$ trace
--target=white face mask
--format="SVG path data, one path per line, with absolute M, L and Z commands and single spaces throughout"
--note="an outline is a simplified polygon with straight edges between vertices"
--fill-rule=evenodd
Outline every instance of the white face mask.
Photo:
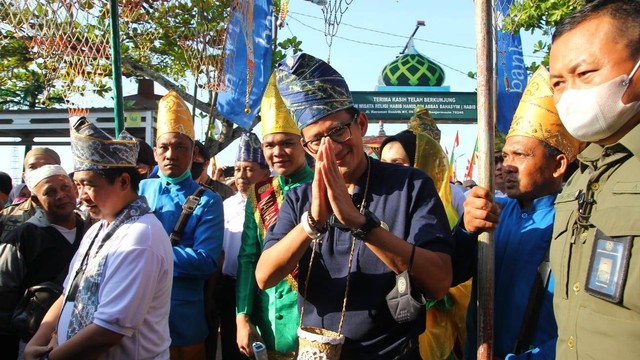
M 622 75 L 607 82 L 588 89 L 569 89 L 564 92 L 556 106 L 561 120 L 569 133 L 577 139 L 586 142 L 595 142 L 607 138 L 616 132 L 629 120 L 640 111 L 640 100 L 624 105 L 621 99 L 640 64 L 640 60 L 629 75 Z

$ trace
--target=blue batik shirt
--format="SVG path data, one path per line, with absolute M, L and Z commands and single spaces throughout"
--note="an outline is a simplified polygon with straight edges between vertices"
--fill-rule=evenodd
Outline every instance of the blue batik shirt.
M 172 342 L 172 346 L 192 345 L 203 342 L 208 333 L 208 328 L 204 314 L 204 283 L 217 268 L 223 241 L 224 222 L 223 205 L 220 196 L 211 190 L 206 190 L 202 195 L 197 207 L 186 223 L 179 246 L 173 246 L 174 272 L 169 323 Z M 151 209 L 161 222 L 167 234 L 171 233 L 180 216 L 185 199 L 194 193 L 199 185 L 189 177 L 173 185 L 158 178 L 143 180 L 140 184 L 139 194 L 146 197 Z
M 510 355 L 520 333 L 530 295 L 539 267 L 549 250 L 555 213 L 554 206 L 556 195 L 548 195 L 534 200 L 529 210 L 523 210 L 517 200 L 509 198 L 496 199 L 502 206 L 499 223 L 494 233 L 495 268 L 494 291 L 494 354 L 501 358 L 509 355 L 508 359 L 555 359 L 555 344 L 557 337 L 557 327 L 553 312 L 553 275 L 546 287 L 531 341 L 531 350 L 518 356 Z M 474 276 L 477 264 L 477 234 L 472 234 L 463 229 L 463 219 L 455 228 L 456 249 L 453 257 L 455 283 Z M 477 300 L 476 282 L 474 281 L 472 295 L 467 312 L 467 337 L 464 353 L 464 359 L 476 359 L 477 347 Z

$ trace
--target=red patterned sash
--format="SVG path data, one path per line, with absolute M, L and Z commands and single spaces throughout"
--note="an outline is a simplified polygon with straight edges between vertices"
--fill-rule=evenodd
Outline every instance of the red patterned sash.
M 282 193 L 279 187 L 279 182 L 276 176 L 258 184 L 254 187 L 255 192 L 257 216 L 256 220 L 260 220 L 258 224 L 264 232 L 265 235 L 268 229 L 268 228 L 276 222 L 279 211 L 279 206 L 282 201 Z
M 284 196 L 278 177 L 273 177 L 255 185 L 254 191 L 256 210 L 255 216 L 258 226 L 262 231 L 263 236 L 261 237 L 264 239 L 269 228 L 276 222 L 280 207 L 280 204 L 283 202 Z M 297 290 L 297 281 L 298 267 L 296 266 L 295 268 L 286 279 L 290 285 L 295 290 Z

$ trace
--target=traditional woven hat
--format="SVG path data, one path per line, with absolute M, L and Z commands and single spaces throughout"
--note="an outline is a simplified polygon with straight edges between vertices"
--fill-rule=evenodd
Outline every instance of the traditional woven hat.
M 570 135 L 560 120 L 553 101 L 553 91 L 550 84 L 550 75 L 548 71 L 544 66 L 540 66 L 529 81 L 526 87 L 515 114 L 509 131 L 506 138 L 513 136 L 524 136 L 534 138 L 542 141 L 561 151 L 572 161 L 575 159 L 579 151 L 581 142 Z
M 44 165 L 44 166 L 26 173 L 25 176 L 25 182 L 29 190 L 33 191 L 37 184 L 43 180 L 49 177 L 59 175 L 68 176 L 67 172 L 59 165 Z
M 191 114 L 186 103 L 184 101 L 175 91 L 169 91 L 159 102 L 157 118 L 157 128 L 156 139 L 167 133 L 180 133 L 185 135 L 193 141 L 195 140 L 195 132 Z
M 261 148 L 261 144 L 257 136 L 253 133 L 243 132 L 241 136 L 238 150 L 236 158 L 236 162 L 241 161 L 248 161 L 257 163 L 267 166 L 266 161 Z
M 261 122 L 262 136 L 275 133 L 289 133 L 297 135 L 300 135 L 300 131 L 296 125 L 280 95 L 276 85 L 275 71 L 270 78 L 261 102 Z
M 71 127 L 71 147 L 74 163 L 74 171 L 97 170 L 126 167 L 135 167 L 137 163 L 137 159 L 139 146 L 135 138 L 125 131 L 121 132 L 118 139 L 114 139 L 85 118 L 81 116 Z
M 326 116 L 354 106 L 351 93 L 345 80 L 336 70 L 327 63 L 308 54 L 302 53 L 286 59 L 278 63 L 275 70 L 278 90 L 297 125 L 300 130 Z
M 441 137 L 441 132 L 438 127 L 435 121 L 427 109 L 423 106 L 418 105 L 414 110 L 414 114 L 409 121 L 408 128 L 415 133 L 421 132 L 426 134 L 438 142 L 440 141 Z

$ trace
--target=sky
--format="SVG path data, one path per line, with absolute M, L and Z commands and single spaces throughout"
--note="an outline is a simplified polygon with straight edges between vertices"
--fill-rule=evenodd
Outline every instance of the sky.
M 440 64 L 446 72 L 444 84 L 449 86 L 451 91 L 462 92 L 474 92 L 477 82 L 466 75 L 469 71 L 476 71 L 474 4 L 473 0 L 352 0 L 349 6 L 342 0 L 343 15 L 330 49 L 324 33 L 325 26 L 321 7 L 307 0 L 289 0 L 289 11 L 284 28 L 278 30 L 278 39 L 282 40 L 295 35 L 301 42 L 303 51 L 329 62 L 344 77 L 352 91 L 373 91 L 378 83 L 378 77 L 385 65 L 394 60 L 404 48 L 408 38 L 413 32 L 419 19 L 426 23 L 417 32 L 414 39 L 415 49 Z M 456 151 L 456 171 L 460 179 L 464 173 L 467 161 L 473 150 L 477 132 L 477 125 L 457 125 L 441 124 L 442 137 L 441 146 L 451 149 L 455 135 L 459 132 L 460 144 Z M 540 56 L 532 54 L 533 43 L 544 38 L 539 34 L 521 33 L 526 64 L 540 60 Z M 236 141 L 216 156 L 218 165 L 233 165 L 237 148 Z M 63 165 L 69 172 L 73 169 L 70 152 L 67 147 L 52 147 L 61 154 Z M 19 177 L 11 167 L 10 156 L 0 157 L 0 169 L 15 177 Z M 407 128 L 402 124 L 385 124 L 386 135 L 393 135 Z M 136 93 L 136 84 L 125 81 L 123 87 L 124 96 Z M 21 157 L 24 151 L 22 146 L 0 148 L 3 153 L 16 153 Z M 377 135 L 379 128 L 378 123 L 371 123 L 367 135 Z M 201 140 L 204 136 L 203 125 L 196 123 L 196 137 Z M 156 94 L 165 94 L 167 90 L 156 84 Z M 259 126 L 254 129 L 260 138 Z

